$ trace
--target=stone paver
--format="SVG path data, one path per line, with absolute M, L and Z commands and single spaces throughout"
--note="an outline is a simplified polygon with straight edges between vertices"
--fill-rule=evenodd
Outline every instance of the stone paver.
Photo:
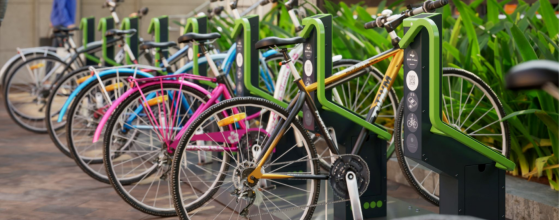
M 21 128 L 10 119 L 4 107 L 4 100 L 0 97 L 0 149 L 0 219 L 161 219 L 161 218 L 145 214 L 132 208 L 117 195 L 111 186 L 92 179 L 81 171 L 75 164 L 73 160 L 60 153 L 46 134 L 42 135 L 29 132 Z M 396 198 L 433 212 L 438 212 L 438 207 L 434 207 L 424 200 L 410 188 L 396 182 L 388 181 L 389 195 Z

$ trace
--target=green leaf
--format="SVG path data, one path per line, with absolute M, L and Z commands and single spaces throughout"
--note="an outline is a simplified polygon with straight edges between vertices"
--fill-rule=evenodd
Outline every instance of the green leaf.
M 531 45 L 529 41 L 518 27 L 517 25 L 510 23 L 506 23 L 505 26 L 510 35 L 513 37 L 516 48 L 520 54 L 524 62 L 532 60 L 537 60 L 538 58 Z
M 542 15 L 542 19 L 544 22 L 548 32 L 550 38 L 554 39 L 556 38 L 558 33 L 559 33 L 559 19 L 557 18 L 553 8 L 549 0 L 541 0 L 538 2 L 542 5 L 541 6 L 538 11 Z
M 458 62 L 462 63 L 462 58 L 461 58 L 459 50 L 455 47 L 453 46 L 449 43 L 445 41 L 444 43 L 443 41 L 443 48 L 447 53 L 447 55 L 452 57 L 458 61 Z M 450 58 L 446 58 L 449 60 L 451 59 Z M 452 61 L 448 61 L 450 62 Z
M 473 10 L 477 10 L 476 9 L 480 4 L 484 2 L 484 0 L 474 0 L 472 3 L 471 2 L 469 7 Z
M 396 1 L 395 1 L 388 6 L 387 9 L 394 9 L 395 7 L 405 1 L 403 0 L 398 0 Z
M 384 9 L 386 5 L 386 0 L 382 0 L 377 7 L 377 11 L 376 14 L 380 14 Z
M 541 157 L 536 159 L 535 161 L 535 165 L 537 172 L 537 177 L 541 177 L 542 175 L 544 165 L 546 164 L 548 160 L 551 156 L 544 156 L 546 157 Z
M 470 16 L 469 13 L 467 6 L 461 1 L 457 0 L 453 0 L 453 1 L 457 8 L 460 13 L 460 15 L 462 18 L 462 24 L 463 24 L 466 31 L 469 42 L 471 46 L 471 50 L 469 51 L 472 51 L 473 55 L 477 55 L 480 54 L 479 43 L 477 37 L 477 35 Z M 467 61 L 466 64 L 467 66 Z

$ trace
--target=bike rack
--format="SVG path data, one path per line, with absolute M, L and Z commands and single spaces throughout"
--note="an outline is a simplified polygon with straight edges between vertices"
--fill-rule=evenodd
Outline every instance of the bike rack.
M 87 49 L 87 45 L 95 41 L 95 18 L 93 17 L 88 17 L 86 18 L 82 18 L 80 22 L 80 26 L 79 26 L 82 31 L 82 40 L 83 50 Z M 94 60 L 98 60 L 100 59 L 93 54 L 85 53 L 84 52 L 84 56 L 86 57 L 86 65 L 98 65 L 98 63 L 95 63 Z
M 232 36 L 236 43 L 236 54 L 234 62 L 237 64 L 236 85 L 236 91 L 237 97 L 250 96 L 261 97 L 279 104 L 280 106 L 287 107 L 287 103 L 274 99 L 273 96 L 258 87 L 260 71 L 260 52 L 254 47 L 259 38 L 258 32 L 259 28 L 259 17 L 256 15 L 248 15 L 234 21 L 235 23 Z M 298 152 L 292 150 L 289 154 L 283 155 L 280 160 L 275 160 L 288 149 L 279 147 L 270 158 L 277 163 L 284 161 L 294 161 L 306 155 L 302 149 Z M 285 136 L 285 141 L 281 145 L 288 146 L 294 146 L 296 142 L 293 131 L 289 131 Z M 284 172 L 292 171 L 303 172 L 307 170 L 307 166 L 295 165 L 291 165 L 280 169 Z M 286 186 L 272 184 L 267 181 L 261 181 L 261 187 L 271 188 L 272 187 L 281 188 Z M 273 166 L 266 169 L 269 171 L 280 167 L 278 166 Z M 290 181 L 288 180 L 275 180 L 279 182 Z
M 150 34 L 154 35 L 154 41 L 157 42 L 168 42 L 169 40 L 169 20 L 168 16 L 164 15 L 159 17 L 152 18 L 151 22 L 148 28 L 148 34 Z M 159 51 L 155 55 L 155 66 L 159 68 L 161 61 L 161 59 Z M 162 48 L 158 48 L 166 59 L 168 56 L 168 50 L 167 46 Z
M 326 108 L 325 102 L 331 103 L 341 109 L 343 108 L 332 101 L 332 90 L 325 90 L 324 79 L 332 75 L 332 15 L 326 14 L 319 14 L 314 16 L 303 19 L 304 28 L 301 35 L 305 40 L 302 54 L 304 69 L 302 75 L 303 82 L 307 85 L 318 82 L 317 92 L 310 92 L 324 121 L 324 124 L 328 127 L 332 127 L 336 132 L 336 138 L 341 154 L 350 153 L 359 133 L 363 127 L 347 118 L 340 117 L 337 110 L 330 108 Z M 360 155 L 366 162 L 370 171 L 370 182 L 368 188 L 360 198 L 362 214 L 364 218 L 385 217 L 387 212 L 386 163 L 386 140 L 380 139 L 378 135 L 369 131 L 368 139 L 364 141 L 361 150 Z M 334 219 L 353 219 L 352 208 L 350 202 L 334 203 Z M 318 131 L 317 123 L 311 115 L 309 108 L 305 105 L 303 108 L 303 125 L 307 130 Z
M 186 62 L 184 63 L 193 62 L 193 74 L 203 76 L 207 76 L 207 63 L 202 64 L 198 64 L 198 59 L 199 59 L 198 55 L 200 52 L 198 43 L 197 45 L 192 42 L 188 44 L 187 56 L 185 56 Z M 204 34 L 208 33 L 208 18 L 204 15 L 205 16 L 192 17 L 187 19 L 187 22 L 184 30 L 183 35 L 190 32 Z M 202 82 L 207 82 L 206 80 Z
M 132 53 L 136 59 L 139 59 L 138 55 L 139 53 L 139 18 L 137 17 L 127 17 L 122 20 L 121 27 L 122 30 L 127 30 L 134 29 L 138 32 L 128 37 L 126 37 L 125 41 L 129 46 L 132 52 Z M 125 53 L 125 57 L 126 63 L 130 65 L 134 64 L 127 53 Z
M 114 18 L 110 17 L 105 17 L 100 19 L 98 27 L 98 31 L 101 31 L 102 41 L 102 60 L 104 64 L 103 65 L 108 67 L 112 66 L 116 66 L 120 65 L 114 60 L 113 59 L 115 56 L 114 50 L 115 48 L 113 44 L 109 46 L 109 42 L 112 42 L 114 39 L 113 35 L 109 37 L 105 36 L 106 31 L 115 28 Z
M 273 102 L 285 108 L 287 107 L 287 103 L 278 100 L 266 91 L 260 89 L 258 85 L 259 81 L 259 56 L 258 50 L 255 49 L 254 45 L 259 39 L 258 31 L 259 29 L 259 17 L 256 15 L 248 15 L 236 20 L 235 21 L 234 30 L 233 28 L 232 36 L 236 43 L 236 54 L 235 61 L 237 64 L 236 87 L 237 96 L 248 96 L 250 95 L 264 98 Z
M 505 219 L 505 169 L 513 170 L 515 164 L 505 157 L 474 139 L 442 122 L 441 104 L 442 96 L 440 91 L 442 87 L 441 44 L 442 16 L 438 14 L 421 14 L 404 20 L 404 29 L 406 33 L 400 43 L 400 48 L 405 48 L 404 59 L 404 93 L 405 101 L 401 103 L 407 106 L 404 111 L 405 122 L 404 131 L 404 155 L 440 174 L 440 214 L 467 215 L 487 219 Z M 407 121 L 412 119 L 417 122 L 408 125 Z M 407 101 L 408 97 L 415 101 Z

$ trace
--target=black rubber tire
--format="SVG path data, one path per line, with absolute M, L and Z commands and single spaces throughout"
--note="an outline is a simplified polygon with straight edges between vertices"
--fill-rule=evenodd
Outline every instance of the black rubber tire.
M 65 125 L 58 127 L 53 127 L 51 120 L 47 120 L 51 117 L 51 108 L 54 96 L 56 93 L 65 82 L 75 76 L 75 75 L 82 74 L 85 72 L 89 72 L 89 66 L 85 66 L 87 67 L 82 67 L 68 74 L 62 79 L 60 80 L 52 91 L 48 99 L 47 104 L 45 108 L 46 127 L 50 138 L 58 149 L 65 155 L 71 158 L 73 158 L 68 147 L 59 140 L 57 136 L 56 131 L 62 129 L 66 129 Z
M 71 130 L 74 116 L 76 113 L 78 105 L 81 101 L 93 87 L 98 86 L 98 81 L 94 81 L 86 86 L 77 94 L 69 108 L 67 112 L 67 119 L 65 128 L 67 132 L 66 138 L 67 140 L 67 146 L 69 150 L 70 157 L 73 158 L 77 165 L 81 170 L 92 178 L 103 183 L 109 184 L 109 179 L 105 176 L 100 176 L 87 168 L 89 162 L 97 164 L 104 162 L 101 159 L 93 161 L 89 160 L 82 160 L 77 152 L 76 147 L 73 143 L 74 143 Z M 100 78 L 103 81 L 112 78 L 116 78 L 116 75 L 106 75 Z M 129 77 L 135 74 L 129 73 L 120 73 L 118 77 Z M 144 78 L 140 75 L 136 75 L 137 78 Z
M 232 106 L 243 104 L 248 104 L 264 106 L 275 111 L 287 118 L 288 112 L 283 108 L 272 102 L 261 98 L 249 97 L 240 97 L 227 100 L 214 105 L 208 109 L 190 125 L 188 130 L 182 138 L 178 146 L 173 159 L 173 168 L 171 172 L 173 194 L 173 200 L 180 219 L 189 219 L 187 213 L 200 207 L 206 203 L 217 191 L 220 187 L 217 187 L 208 194 L 201 200 L 189 207 L 184 207 L 180 195 L 180 185 L 177 181 L 179 174 L 179 169 L 175 168 L 180 165 L 179 158 L 183 158 L 182 157 L 186 143 L 195 132 L 197 127 L 199 127 L 207 118 Z M 298 120 L 293 120 L 292 124 L 300 131 L 311 153 L 310 158 L 317 158 L 316 150 L 308 134 L 301 124 Z M 311 207 L 304 219 L 311 219 L 315 209 L 315 207 Z M 320 169 L 317 160 L 313 160 L 315 169 L 314 173 L 318 174 Z M 317 202 L 321 190 L 317 190 L 313 198 L 313 204 Z M 320 181 L 315 181 L 315 188 L 320 189 Z M 220 175 L 220 181 L 224 179 L 225 175 Z
M 115 183 L 118 181 L 113 170 L 105 163 L 106 172 L 107 172 L 110 183 L 122 199 L 134 208 L 147 214 L 164 217 L 169 216 L 176 216 L 177 214 L 175 210 L 164 212 L 166 211 L 161 211 L 151 210 L 137 203 L 134 199 L 129 197 L 125 190 L 121 188 L 121 184 L 126 185 L 142 180 L 143 176 L 139 176 L 136 178 L 129 181 L 120 181 L 120 185 Z M 111 131 L 118 121 L 118 117 L 113 117 L 116 115 L 120 115 L 129 104 L 140 96 L 140 93 L 134 93 L 121 102 L 120 104 L 113 113 L 107 124 L 107 131 Z M 175 83 L 164 84 L 164 88 L 173 88 L 182 89 L 183 91 L 187 91 L 201 100 L 207 101 L 206 99 L 207 95 L 191 87 L 181 86 Z M 111 161 L 110 149 L 110 143 L 104 142 L 103 157 L 104 161 Z M 149 91 L 153 88 L 160 89 L 161 85 L 158 84 L 146 87 L 142 91 Z M 109 140 L 111 133 L 106 131 L 104 140 Z M 154 172 L 149 172 L 151 173 L 146 175 L 150 175 Z
M 49 60 L 57 62 L 64 63 L 65 67 L 67 68 L 66 73 L 61 76 L 62 77 L 73 71 L 72 67 L 60 59 L 56 57 L 52 56 L 45 57 L 38 57 L 30 59 L 22 63 L 14 69 L 14 70 L 9 76 L 5 84 L 3 84 L 4 88 L 3 92 L 4 96 L 5 106 L 12 120 L 18 124 L 21 127 L 27 130 L 35 133 L 42 134 L 47 133 L 47 129 L 37 129 L 31 128 L 27 126 L 22 122 L 16 118 L 16 114 L 21 117 L 24 117 L 11 109 L 9 102 L 8 94 L 9 86 L 8 86 L 14 78 L 16 72 L 22 68 L 28 63 L 43 59 L 45 60 Z M 29 119 L 26 120 L 35 121 L 43 121 L 44 123 L 45 118 L 37 119 Z M 62 78 L 60 78 L 55 81 L 58 81 Z
M 402 145 L 402 135 L 401 128 L 402 130 L 403 117 L 405 105 L 400 105 L 398 109 L 398 116 L 396 117 L 394 137 L 395 139 L 395 149 L 398 158 L 398 162 L 401 169 L 405 177 L 415 191 L 419 193 L 426 200 L 434 205 L 439 206 L 439 198 L 431 196 L 423 190 L 415 180 L 411 171 L 410 170 L 405 158 Z M 474 74 L 461 69 L 449 68 L 443 68 L 443 75 L 454 74 L 470 79 L 476 83 L 485 90 L 489 92 L 489 97 L 494 101 L 497 106 L 496 109 L 501 113 L 502 117 L 507 116 L 505 112 L 500 101 L 490 87 L 478 77 Z M 508 123 L 505 120 L 504 124 L 505 142 L 506 140 L 505 149 L 506 147 L 505 155 L 508 159 L 510 152 L 510 135 Z

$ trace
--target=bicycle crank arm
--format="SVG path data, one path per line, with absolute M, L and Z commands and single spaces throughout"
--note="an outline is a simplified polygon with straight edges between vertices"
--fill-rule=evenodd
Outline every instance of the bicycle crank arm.
M 356 220 L 363 220 L 362 209 L 361 211 L 360 205 L 359 192 L 358 188 L 357 179 L 355 173 L 351 171 L 349 171 L 346 175 L 346 182 L 349 195 L 350 199 L 351 207 L 353 207 L 352 212 L 353 210 L 353 219 Z
M 264 173 L 260 178 L 261 179 L 319 179 L 328 180 L 330 176 L 326 175 L 316 175 L 294 174 L 290 175 L 276 174 L 268 174 Z

